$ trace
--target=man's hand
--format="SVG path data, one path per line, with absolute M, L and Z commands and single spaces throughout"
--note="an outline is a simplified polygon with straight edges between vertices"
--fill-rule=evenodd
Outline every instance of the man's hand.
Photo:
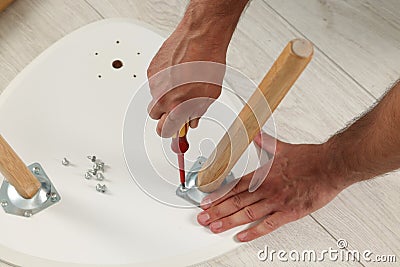
M 215 99 L 220 95 L 222 82 L 225 72 L 226 51 L 241 14 L 249 0 L 191 0 L 183 19 L 172 34 L 164 43 L 152 61 L 147 72 L 149 80 L 150 90 L 153 98 L 148 108 L 149 116 L 158 121 L 157 132 L 161 137 L 170 137 L 178 131 L 183 124 L 189 121 L 192 128 L 197 127 L 199 119 Z M 190 62 L 202 62 L 205 64 L 192 65 L 180 64 Z M 205 62 L 214 62 L 219 64 L 208 64 Z M 193 99 L 198 101 L 189 102 Z M 204 82 L 194 82 L 200 80 Z
M 218 190 L 204 199 L 201 206 L 205 210 L 196 217 L 201 225 L 208 226 L 213 233 L 220 233 L 237 226 L 259 221 L 256 225 L 238 234 L 237 239 L 242 242 L 246 242 L 267 234 L 285 224 L 301 218 L 322 207 L 332 200 L 339 192 L 349 185 L 345 183 L 331 172 L 326 171 L 331 168 L 327 157 L 329 148 L 327 143 L 320 145 L 294 145 L 277 141 L 276 150 L 273 163 L 267 177 L 257 190 L 251 193 L 248 191 L 250 182 L 255 172 L 242 177 L 240 181 L 231 191 L 219 199 L 219 194 L 225 190 Z M 271 137 L 265 134 L 260 134 L 253 140 L 257 145 L 271 153 L 275 152 L 266 144 L 271 143 Z M 260 168 L 268 168 L 267 164 Z
M 200 118 L 206 111 L 213 101 L 218 98 L 221 92 L 221 85 L 206 83 L 193 83 L 194 78 L 191 72 L 198 71 L 203 67 L 206 71 L 220 72 L 215 82 L 222 84 L 225 69 L 220 66 L 210 64 L 211 68 L 207 69 L 206 63 L 199 63 L 197 68 L 185 64 L 177 66 L 176 65 L 187 62 L 205 61 L 216 62 L 221 64 L 225 64 L 226 52 L 226 44 L 218 37 L 207 42 L 203 36 L 192 36 L 193 32 L 188 32 L 186 28 L 181 26 L 166 40 L 152 61 L 148 69 L 148 75 L 153 99 L 149 105 L 148 110 L 150 117 L 159 121 L 157 127 L 157 132 L 160 136 L 169 137 L 177 132 L 184 123 L 190 121 L 191 128 L 196 128 Z M 186 107 L 180 104 L 192 99 L 197 99 L 198 103 L 194 104 L 188 102 Z M 191 82 L 180 86 L 175 87 L 177 82 L 179 84 L 179 79 Z M 156 75 L 161 71 L 168 69 L 171 65 L 173 71 L 169 71 Z M 177 116 L 171 116 L 172 110 Z M 213 66 L 217 66 L 214 71 L 212 70 Z M 208 48 L 204 49 L 206 42 Z M 210 80 L 205 77 L 204 80 Z

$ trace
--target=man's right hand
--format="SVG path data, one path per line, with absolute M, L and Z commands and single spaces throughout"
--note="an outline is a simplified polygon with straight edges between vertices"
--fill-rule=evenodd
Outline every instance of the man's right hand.
M 207 33 L 192 32 L 188 31 L 187 27 L 180 26 L 164 43 L 152 61 L 148 69 L 148 75 L 151 92 L 153 98 L 148 107 L 148 111 L 151 118 L 159 121 L 157 127 L 157 133 L 163 137 L 170 137 L 175 134 L 184 123 L 190 121 L 191 128 L 196 128 L 200 118 L 206 111 L 213 101 L 218 98 L 221 93 L 221 87 L 225 69 L 224 67 L 226 55 L 226 49 L 220 40 L 208 40 L 202 35 Z M 203 73 L 200 68 L 213 75 L 218 74 L 211 79 L 220 84 L 194 82 L 194 76 L 193 71 Z M 199 62 L 195 64 L 188 64 L 178 65 L 187 62 Z M 204 62 L 207 61 L 216 62 L 221 64 L 215 64 Z M 177 86 L 181 81 L 187 84 Z M 209 74 L 205 74 L 204 80 L 211 80 L 206 78 Z M 192 99 L 195 100 L 188 102 L 185 106 L 185 102 Z M 207 69 L 207 64 L 211 67 Z
M 149 116 L 158 121 L 157 132 L 161 137 L 170 137 L 179 131 L 180 127 L 189 121 L 192 128 L 197 127 L 199 119 L 213 102 L 221 93 L 221 86 L 225 71 L 226 54 L 228 46 L 241 14 L 248 0 L 225 0 L 221 1 L 209 0 L 191 0 L 184 17 L 174 32 L 164 43 L 153 59 L 147 71 L 151 94 L 153 98 L 148 107 Z M 189 62 L 191 64 L 180 64 Z

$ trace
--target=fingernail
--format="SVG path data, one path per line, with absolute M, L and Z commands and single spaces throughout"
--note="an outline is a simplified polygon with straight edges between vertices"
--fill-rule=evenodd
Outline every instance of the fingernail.
M 201 224 L 205 225 L 210 218 L 209 214 L 205 212 L 201 212 L 203 213 L 200 213 L 197 217 L 198 220 Z
M 238 240 L 241 241 L 246 241 L 247 233 L 248 232 L 241 232 L 243 233 L 239 233 L 237 236 Z
M 217 222 L 212 222 L 214 223 L 210 224 L 210 228 L 214 230 L 220 229 L 222 226 L 222 221 L 215 221 Z
M 203 199 L 201 203 L 201 207 L 204 209 L 208 209 L 211 205 L 212 203 L 211 199 L 206 197 L 206 198 Z

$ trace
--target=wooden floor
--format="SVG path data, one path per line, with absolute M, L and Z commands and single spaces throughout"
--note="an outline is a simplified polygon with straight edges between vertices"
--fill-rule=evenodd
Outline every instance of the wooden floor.
M 304 75 L 298 82 L 275 113 L 275 120 L 278 135 L 282 140 L 296 143 L 321 142 L 325 140 L 374 103 L 400 75 L 400 2 L 396 0 L 253 0 L 241 20 L 229 49 L 228 64 L 237 68 L 258 83 L 287 42 L 296 37 L 307 38 L 316 45 L 315 57 Z M 354 185 L 343 192 L 326 207 L 298 221 L 285 226 L 275 232 L 210 261 L 202 263 L 197 266 L 253 266 L 268 264 L 257 261 L 257 252 L 266 245 L 272 250 L 320 250 L 335 248 L 337 239 L 345 239 L 349 245 L 348 249 L 362 251 L 368 249 L 375 254 L 396 255 L 398 264 L 400 260 L 400 174 L 395 172 L 382 177 Z M 180 0 L 18 0 L 0 15 L 0 93 L 26 65 L 54 42 L 77 28 L 97 20 L 114 17 L 128 17 L 137 19 L 152 25 L 166 37 L 171 32 L 184 12 L 187 2 Z M 335 265 L 379 266 L 383 264 L 362 262 L 349 264 L 340 262 Z M 297 266 L 309 266 L 310 263 L 289 262 L 285 263 L 274 262 L 274 265 Z M 317 265 L 333 266 L 333 262 L 326 261 Z M 1 267 L 8 266 L 0 262 Z M 393 267 L 397 264 L 386 264 Z

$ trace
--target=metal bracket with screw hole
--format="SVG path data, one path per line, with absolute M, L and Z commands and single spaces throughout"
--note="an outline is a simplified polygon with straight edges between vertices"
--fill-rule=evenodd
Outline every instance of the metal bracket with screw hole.
M 5 212 L 10 214 L 27 217 L 30 217 L 39 212 L 55 204 L 61 200 L 61 198 L 56 189 L 48 177 L 39 163 L 34 163 L 28 166 L 28 168 L 41 183 L 41 187 L 34 197 L 30 199 L 26 199 L 19 195 L 15 188 L 5 180 L 4 180 L 0 189 L 0 204 L 3 208 Z
M 176 195 L 180 197 L 197 206 L 199 206 L 204 197 L 205 197 L 210 193 L 206 193 L 199 190 L 197 186 L 197 181 L 198 173 L 201 169 L 203 164 L 205 163 L 207 159 L 200 155 L 186 176 L 185 187 L 184 189 L 181 184 L 176 191 Z M 221 185 L 221 186 L 226 184 L 236 179 L 231 171 Z

